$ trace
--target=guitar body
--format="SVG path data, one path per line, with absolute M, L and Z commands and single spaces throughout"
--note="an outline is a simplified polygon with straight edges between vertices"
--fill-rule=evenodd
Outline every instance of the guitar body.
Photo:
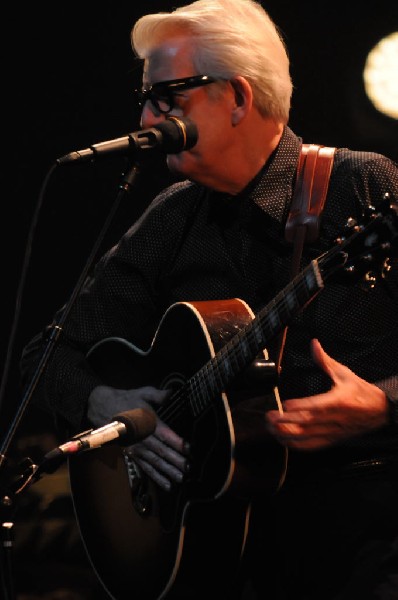
M 116 600 L 147 600 L 226 597 L 233 588 L 248 529 L 252 494 L 270 494 L 277 491 L 284 479 L 287 459 L 286 451 L 268 437 L 265 429 L 264 410 L 280 408 L 277 390 L 254 369 L 255 378 L 248 371 L 235 378 L 229 389 L 210 397 L 208 390 L 195 389 L 194 375 L 241 329 L 253 319 L 253 313 L 243 301 L 234 299 L 208 302 L 176 303 L 165 313 L 149 350 L 144 352 L 120 338 L 108 338 L 94 347 L 86 358 L 106 384 L 124 389 L 152 386 L 173 391 L 158 415 L 191 444 L 191 470 L 185 481 L 168 493 L 163 492 L 149 478 L 137 471 L 126 450 L 110 444 L 68 459 L 72 498 L 81 535 L 93 568 L 110 596 Z M 194 385 L 183 387 L 189 379 Z
M 378 209 L 370 206 L 362 218 L 365 224 L 352 220 L 337 244 L 308 265 L 255 316 L 247 305 L 239 299 L 174 304 L 166 311 L 149 350 L 144 352 L 120 338 L 109 338 L 96 345 L 88 355 L 88 361 L 107 385 L 127 389 L 151 385 L 158 388 L 170 389 L 170 395 L 157 412 L 158 416 L 191 444 L 190 471 L 184 482 L 166 494 L 136 470 L 127 452 L 116 445 L 107 445 L 69 458 L 69 475 L 77 520 L 92 566 L 113 600 L 225 600 L 236 587 L 236 577 L 248 530 L 252 497 L 256 494 L 274 494 L 283 483 L 287 465 L 287 452 L 268 436 L 265 427 L 264 411 L 277 408 L 282 411 L 275 383 L 275 371 L 270 379 L 260 359 L 267 359 L 265 347 L 324 287 L 326 281 L 333 279 L 347 283 L 371 273 L 381 279 L 386 271 L 386 258 L 398 246 L 398 205 L 386 194 Z M 254 360 L 260 368 L 250 369 Z

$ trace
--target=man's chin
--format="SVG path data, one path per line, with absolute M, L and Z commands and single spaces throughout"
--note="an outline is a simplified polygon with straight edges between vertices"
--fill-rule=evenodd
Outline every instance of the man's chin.
M 202 170 L 198 168 L 198 162 L 194 156 L 188 151 L 185 151 L 178 154 L 167 154 L 167 166 L 170 172 L 180 178 L 188 179 L 194 182 L 201 183 L 201 176 Z
M 189 160 L 187 160 L 186 154 L 187 153 L 183 152 L 178 154 L 167 154 L 167 166 L 170 172 L 174 174 L 182 177 L 189 178 L 190 173 L 189 164 Z

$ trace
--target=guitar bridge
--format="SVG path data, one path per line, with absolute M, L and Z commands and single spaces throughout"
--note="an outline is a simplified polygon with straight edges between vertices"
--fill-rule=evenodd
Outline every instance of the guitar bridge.
M 126 465 L 130 488 L 133 492 L 137 491 L 142 482 L 142 478 L 141 471 L 138 466 L 135 462 L 133 458 L 131 450 L 127 449 L 123 451 L 124 460 Z
M 132 499 L 135 508 L 140 515 L 147 515 L 151 507 L 151 499 L 146 490 L 146 482 L 141 470 L 134 460 L 131 449 L 127 449 L 123 450 L 123 456 L 126 466 L 129 483 L 131 491 Z

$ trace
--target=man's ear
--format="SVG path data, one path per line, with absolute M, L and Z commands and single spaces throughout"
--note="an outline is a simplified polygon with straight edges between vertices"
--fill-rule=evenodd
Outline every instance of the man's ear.
M 237 76 L 230 80 L 232 86 L 235 94 L 235 105 L 232 114 L 232 124 L 236 125 L 240 123 L 242 119 L 246 116 L 251 109 L 253 104 L 253 92 L 250 83 L 243 76 Z

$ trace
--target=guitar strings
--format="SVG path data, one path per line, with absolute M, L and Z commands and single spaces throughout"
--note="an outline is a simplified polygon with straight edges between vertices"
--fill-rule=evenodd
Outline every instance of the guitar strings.
M 210 404 L 217 393 L 222 393 L 232 378 L 250 364 L 260 350 L 264 350 L 269 340 L 283 329 L 284 325 L 304 304 L 303 299 L 306 303 L 324 286 L 320 277 L 319 270 L 315 268 L 317 261 L 312 261 L 300 274 L 254 317 L 252 321 L 237 333 L 222 347 L 220 351 L 206 363 L 176 391 L 170 397 L 168 403 L 160 408 L 159 415 L 166 423 L 173 423 L 185 412 L 190 409 L 194 416 L 200 415 Z M 281 320 L 280 316 L 286 313 L 286 318 Z

